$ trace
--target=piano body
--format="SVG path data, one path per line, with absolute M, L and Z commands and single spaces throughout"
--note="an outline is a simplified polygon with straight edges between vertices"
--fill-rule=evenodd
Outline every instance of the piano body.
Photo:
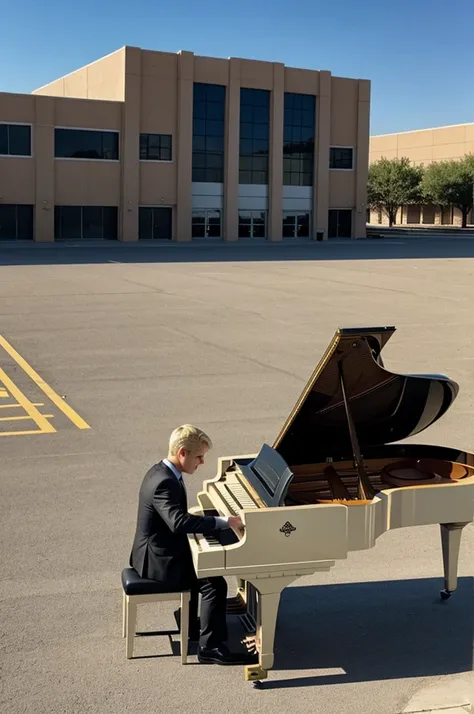
M 440 523 L 445 585 L 440 596 L 446 600 L 456 588 L 458 559 L 462 529 L 474 519 L 474 455 L 459 449 L 399 442 L 429 427 L 446 412 L 458 394 L 458 385 L 444 375 L 399 375 L 385 369 L 380 352 L 395 331 L 394 327 L 338 329 L 272 446 L 264 444 L 258 454 L 219 458 L 216 478 L 205 481 L 194 511 L 226 515 L 240 514 L 245 525 L 245 533 L 228 543 L 201 535 L 188 536 L 197 577 L 235 576 L 239 583 L 237 599 L 247 611 L 243 621 L 253 625 L 259 665 L 246 667 L 246 679 L 256 681 L 265 679 L 274 662 L 274 638 L 280 598 L 283 589 L 301 576 L 331 569 L 336 560 L 348 558 L 348 552 L 372 548 L 386 531 L 397 528 Z

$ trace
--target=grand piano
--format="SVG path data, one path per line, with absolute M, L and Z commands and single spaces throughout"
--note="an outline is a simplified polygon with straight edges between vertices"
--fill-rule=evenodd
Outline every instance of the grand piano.
M 198 534 L 188 535 L 197 577 L 236 576 L 239 588 L 232 604 L 254 636 L 245 639 L 258 653 L 258 664 L 245 667 L 245 679 L 260 683 L 274 663 L 274 638 L 281 592 L 300 576 L 329 570 L 337 561 L 347 558 L 349 552 L 372 548 L 387 530 L 440 523 L 444 576 L 441 598 L 448 599 L 457 586 L 457 571 L 462 529 L 474 519 L 474 454 L 454 448 L 400 442 L 422 431 L 442 417 L 458 395 L 459 385 L 442 374 L 397 374 L 386 370 L 380 352 L 395 331 L 394 327 L 338 329 L 272 446 L 264 443 L 258 454 L 219 458 L 217 476 L 204 482 L 194 512 L 241 516 L 246 529 L 238 536 L 225 531 L 215 538 Z

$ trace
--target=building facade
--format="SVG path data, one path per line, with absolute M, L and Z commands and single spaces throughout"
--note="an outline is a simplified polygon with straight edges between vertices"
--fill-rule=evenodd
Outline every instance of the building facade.
M 196 56 L 192 52 L 168 53 L 125 47 L 30 94 L 0 94 L 0 238 L 43 241 L 93 239 L 190 241 L 194 238 L 234 240 L 260 237 L 275 241 L 287 238 L 365 237 L 366 222 L 366 191 L 369 145 L 370 81 L 333 77 L 330 72 L 289 68 L 282 64 L 233 58 L 227 60 Z
M 389 159 L 406 157 L 415 165 L 426 165 L 438 161 L 462 159 L 466 155 L 474 152 L 474 123 L 393 134 L 374 136 L 370 138 L 370 164 L 384 157 Z M 449 225 L 460 226 L 462 221 L 461 211 L 453 206 L 435 206 L 431 204 L 402 206 L 397 213 L 397 223 L 407 225 L 426 225 L 430 226 L 439 225 Z M 369 222 L 373 224 L 388 224 L 388 217 L 381 212 L 370 211 Z M 468 220 L 470 224 L 474 224 L 474 210 Z

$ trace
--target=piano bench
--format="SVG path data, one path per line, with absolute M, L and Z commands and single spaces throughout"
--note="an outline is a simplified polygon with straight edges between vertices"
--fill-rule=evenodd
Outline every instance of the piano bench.
M 133 646 L 136 633 L 137 609 L 139 604 L 174 601 L 179 600 L 181 604 L 180 645 L 181 663 L 186 665 L 188 650 L 189 615 L 190 591 L 170 592 L 163 591 L 163 586 L 159 582 L 141 577 L 133 568 L 125 568 L 122 572 L 121 576 L 123 592 L 123 627 L 122 634 L 126 641 L 126 655 L 129 660 L 133 657 Z

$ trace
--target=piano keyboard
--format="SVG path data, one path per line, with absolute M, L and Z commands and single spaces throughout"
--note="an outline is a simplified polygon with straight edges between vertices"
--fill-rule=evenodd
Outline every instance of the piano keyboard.
M 235 475 L 228 474 L 225 482 L 218 482 L 213 484 L 225 504 L 228 508 L 232 515 L 237 515 L 240 510 L 249 509 L 253 509 L 258 507 L 254 500 Z
M 200 552 L 204 552 L 210 549 L 215 548 L 220 548 L 222 547 L 218 539 L 212 535 L 197 534 L 193 534 L 197 547 Z

